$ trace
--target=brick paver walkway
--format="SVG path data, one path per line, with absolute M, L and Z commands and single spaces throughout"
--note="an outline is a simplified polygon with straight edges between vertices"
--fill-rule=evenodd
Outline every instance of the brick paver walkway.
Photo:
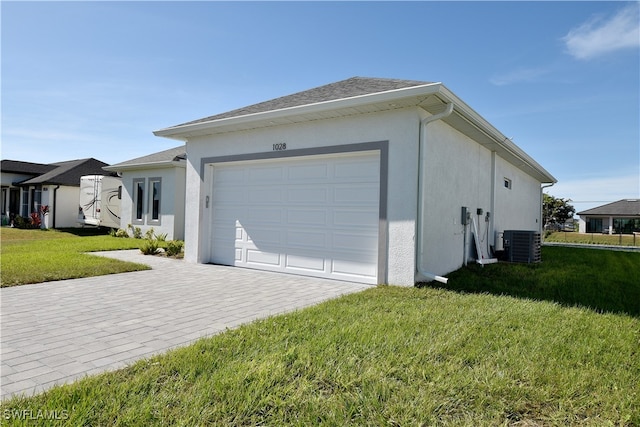
M 367 289 L 369 285 L 211 265 L 191 264 L 181 260 L 144 256 L 137 250 L 99 253 L 100 255 L 152 265 L 152 270 L 5 288 L 0 289 L 1 329 L 0 344 L 1 374 L 0 387 L 2 400 L 16 394 L 32 395 L 58 384 L 67 383 L 84 376 L 123 367 L 137 360 L 177 347 L 187 345 L 198 339 L 264 317 L 303 308 L 340 295 Z

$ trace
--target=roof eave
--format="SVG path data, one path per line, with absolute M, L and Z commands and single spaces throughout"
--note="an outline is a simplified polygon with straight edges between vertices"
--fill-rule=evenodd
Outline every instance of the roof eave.
M 246 128 L 254 128 L 284 124 L 283 120 L 298 117 L 335 111 L 343 111 L 344 115 L 353 114 L 352 109 L 369 105 L 377 104 L 379 111 L 400 108 L 397 104 L 402 100 L 417 99 L 409 105 L 421 107 L 428 110 L 421 102 L 435 94 L 443 103 L 454 102 L 455 114 L 444 120 L 455 128 L 461 124 L 474 129 L 476 134 L 484 137 L 484 146 L 507 157 L 508 161 L 518 167 L 524 169 L 542 183 L 556 183 L 557 181 L 553 176 L 509 139 L 441 83 L 437 82 L 382 92 L 286 108 L 264 112 L 176 126 L 155 131 L 154 135 L 186 141 L 191 137 L 220 133 Z
M 370 104 L 383 103 L 387 102 L 392 103 L 396 100 L 421 96 L 428 96 L 438 92 L 442 83 L 431 83 L 382 92 L 309 104 L 250 114 L 176 126 L 154 131 L 154 135 L 164 137 L 187 141 L 189 137 L 211 133 L 218 133 L 228 127 L 261 122 L 273 125 L 279 119 L 295 116 L 301 116 L 357 107 Z M 389 109 L 396 108 L 390 104 Z
M 126 171 L 130 170 L 153 169 L 157 169 L 171 167 L 175 167 L 186 168 L 186 160 L 181 159 L 179 160 L 173 160 L 153 162 L 147 162 L 137 163 L 122 165 L 112 165 L 103 167 L 104 171 L 115 172 Z
M 491 151 L 497 152 L 506 158 L 511 164 L 521 169 L 524 169 L 543 184 L 553 184 L 557 183 L 557 179 L 503 134 L 481 116 L 467 104 L 456 95 L 442 84 L 438 95 L 442 98 L 444 102 L 453 102 L 456 116 L 466 121 L 485 137 L 486 141 L 477 141 Z M 443 120 L 456 128 L 457 127 L 452 116 Z

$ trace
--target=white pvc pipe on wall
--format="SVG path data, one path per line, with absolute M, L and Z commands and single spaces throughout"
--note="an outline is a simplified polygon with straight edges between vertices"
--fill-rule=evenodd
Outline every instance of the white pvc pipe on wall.
M 418 279 L 423 278 L 429 280 L 433 280 L 447 284 L 448 278 L 431 273 L 426 271 L 423 265 L 424 244 L 423 240 L 424 230 L 424 222 L 423 217 L 426 203 L 424 195 L 424 173 L 425 152 L 426 128 L 428 124 L 447 117 L 453 112 L 454 104 L 450 102 L 446 106 L 445 110 L 437 114 L 428 117 L 420 121 L 419 151 L 418 190 L 418 211 L 416 220 L 417 222 L 417 239 L 416 262 L 416 267 L 418 274 Z

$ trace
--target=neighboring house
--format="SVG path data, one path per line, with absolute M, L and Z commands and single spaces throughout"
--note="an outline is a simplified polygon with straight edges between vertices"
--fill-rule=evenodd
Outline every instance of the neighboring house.
M 105 167 L 107 171 L 116 172 L 121 176 L 123 187 L 120 211 L 121 217 L 121 223 L 120 228 L 127 229 L 130 224 L 135 227 L 140 227 L 144 233 L 152 227 L 156 234 L 167 234 L 167 239 L 184 240 L 185 182 L 185 170 L 186 162 L 185 145 L 178 147 Z
M 2 209 L 2 224 L 7 224 L 17 215 L 27 218 L 34 212 L 39 212 L 41 206 L 48 206 L 50 212 L 43 217 L 43 228 L 52 228 L 77 227 L 80 187 L 80 177 L 84 175 L 99 174 L 104 174 L 102 168 L 108 164 L 92 158 L 45 164 L 32 163 L 12 160 L 1 160 L 1 179 L 2 193 L 1 197 Z
M 629 234 L 636 232 L 640 232 L 640 200 L 636 199 L 624 199 L 577 213 L 580 217 L 579 224 L 579 232 L 584 233 Z
M 154 135 L 186 141 L 185 259 L 190 262 L 214 263 L 375 284 L 412 285 L 458 269 L 475 254 L 471 230 L 475 221 L 478 241 L 483 247 L 501 245 L 498 234 L 506 230 L 541 231 L 542 183 L 556 183 L 555 178 L 441 83 L 357 77 L 157 131 Z

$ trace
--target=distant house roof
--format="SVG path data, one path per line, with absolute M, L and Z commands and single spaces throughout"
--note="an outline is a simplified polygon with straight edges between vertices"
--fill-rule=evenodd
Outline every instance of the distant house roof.
M 2 171 L 35 175 L 34 177 L 15 184 L 18 185 L 42 185 L 46 184 L 53 185 L 80 186 L 80 177 L 84 175 L 104 174 L 103 167 L 108 164 L 93 158 L 87 158 L 49 164 L 49 165 L 7 160 L 2 160 Z M 18 169 L 23 166 L 22 170 Z
M 174 166 L 179 164 L 183 164 L 186 157 L 186 149 L 185 144 L 181 146 L 177 147 L 140 157 L 129 160 L 103 168 L 108 171 L 118 171 L 130 169 L 149 168 L 157 167 Z
M 30 175 L 39 175 L 48 172 L 57 166 L 50 164 L 44 164 L 27 162 L 12 160 L 2 160 L 0 166 L 2 172 L 23 174 Z
M 580 212 L 578 212 L 578 215 L 585 216 L 613 216 L 636 217 L 640 217 L 640 199 L 625 199 L 618 201 Z
M 186 125 L 264 112 L 335 100 L 400 89 L 409 87 L 426 85 L 431 82 L 408 80 L 373 78 L 353 77 L 348 79 L 285 96 L 219 114 L 188 122 L 178 126 Z

